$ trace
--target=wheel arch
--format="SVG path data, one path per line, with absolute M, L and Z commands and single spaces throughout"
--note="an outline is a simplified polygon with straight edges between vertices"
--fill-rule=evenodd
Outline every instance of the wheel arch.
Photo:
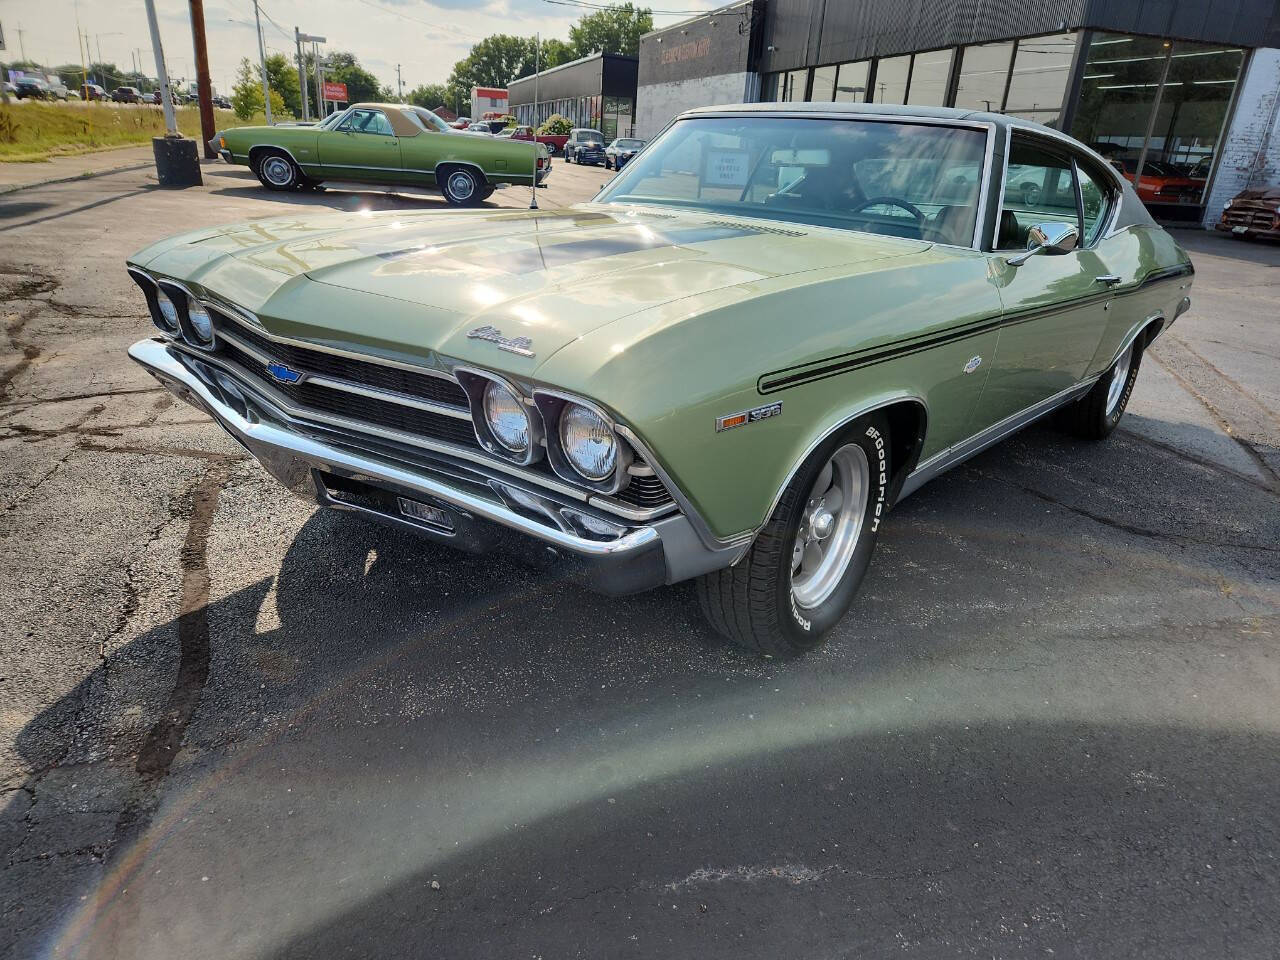
M 251 169 L 257 158 L 268 152 L 277 152 L 285 155 L 293 162 L 300 172 L 304 172 L 302 166 L 288 148 L 275 144 L 255 144 L 249 148 L 247 155 Z
M 772 516 L 786 489 L 816 450 L 832 437 L 862 417 L 874 412 L 884 413 L 890 423 L 890 460 L 892 473 L 886 499 L 891 505 L 895 502 L 905 480 L 917 463 L 923 446 L 928 424 L 928 408 L 924 399 L 916 394 L 905 394 L 864 402 L 842 412 L 833 421 L 825 424 L 815 432 L 811 440 L 789 470 L 771 501 L 762 521 L 762 525 Z
M 480 165 L 470 161 L 451 159 L 446 159 L 437 163 L 433 169 L 433 173 L 437 186 L 442 183 L 441 171 L 456 167 L 462 167 L 469 168 L 477 173 L 483 186 L 491 185 L 487 175 Z

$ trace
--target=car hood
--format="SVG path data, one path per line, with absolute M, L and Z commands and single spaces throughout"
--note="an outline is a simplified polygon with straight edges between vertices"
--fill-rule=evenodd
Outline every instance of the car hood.
M 780 276 L 906 256 L 930 248 L 922 241 L 647 208 L 589 204 L 558 211 L 470 211 L 462 213 L 331 215 L 310 224 L 305 221 L 251 223 L 180 245 L 153 258 L 151 269 L 197 282 L 211 292 L 256 312 L 268 330 L 322 342 L 428 357 L 433 353 L 529 375 L 556 351 L 602 326 L 647 309 L 724 288 L 766 283 Z M 493 338 L 528 338 L 531 357 L 505 350 Z M 491 328 L 484 337 L 471 336 L 479 328 Z M 191 270 L 197 256 L 205 266 Z

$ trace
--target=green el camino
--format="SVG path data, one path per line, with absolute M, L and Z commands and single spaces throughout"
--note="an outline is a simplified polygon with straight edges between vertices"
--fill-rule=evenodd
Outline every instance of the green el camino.
M 389 103 L 360 103 L 331 115 L 318 124 L 238 127 L 217 133 L 209 145 L 228 163 L 248 165 L 266 188 L 280 192 L 321 185 L 325 180 L 438 188 L 450 204 L 466 207 L 480 204 L 502 184 L 530 184 L 535 174 L 540 184 L 552 171 L 546 148 L 527 142 L 504 140 L 455 130 L 430 111 L 413 105 Z
M 816 646 L 849 608 L 890 508 L 928 480 L 1051 411 L 1083 439 L 1106 438 L 1123 414 L 1146 347 L 1189 307 L 1192 263 L 1103 158 L 1057 131 L 1009 117 L 958 110 L 795 103 L 703 108 L 680 115 L 591 202 L 552 212 L 505 210 L 284 217 L 198 231 L 157 243 L 128 259 L 158 331 L 129 353 L 177 396 L 206 411 L 289 489 L 319 504 L 407 527 L 443 545 L 537 556 L 609 593 L 638 591 L 693 578 L 709 622 L 737 645 L 776 656 Z

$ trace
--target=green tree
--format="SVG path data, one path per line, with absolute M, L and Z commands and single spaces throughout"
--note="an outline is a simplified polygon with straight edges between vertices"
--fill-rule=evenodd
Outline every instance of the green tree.
M 637 57 L 640 36 L 653 30 L 652 14 L 650 8 L 636 8 L 629 1 L 582 17 L 577 24 L 571 27 L 569 41 L 576 57 L 584 57 L 599 52 L 618 53 Z
M 539 70 L 546 70 L 572 61 L 577 58 L 573 47 L 568 43 L 556 37 L 542 41 L 539 62 Z
M 452 110 L 452 102 L 448 85 L 441 83 L 434 83 L 430 84 L 420 84 L 408 93 L 406 99 L 410 103 L 431 109 L 441 106 L 449 106 Z
M 471 88 L 476 86 L 505 88 L 511 81 L 534 73 L 534 41 L 529 38 L 500 34 L 487 37 L 474 45 L 466 58 L 455 63 L 447 84 L 464 92 L 464 97 L 469 101 Z
M 332 65 L 325 70 L 325 80 L 346 84 L 349 102 L 376 101 L 380 94 L 380 84 L 376 77 L 360 65 L 355 55 L 348 52 L 336 52 L 328 57 Z
M 301 96 L 295 62 L 282 53 L 272 53 L 266 60 L 269 88 L 274 93 L 278 93 L 282 100 L 283 106 L 282 112 L 297 117 L 301 116 Z M 277 110 L 273 99 L 273 114 Z
M 242 121 L 248 121 L 257 112 L 263 110 L 263 99 L 261 85 L 261 76 L 259 70 L 253 66 L 247 58 L 242 58 L 237 69 L 231 97 L 232 106 L 237 118 Z

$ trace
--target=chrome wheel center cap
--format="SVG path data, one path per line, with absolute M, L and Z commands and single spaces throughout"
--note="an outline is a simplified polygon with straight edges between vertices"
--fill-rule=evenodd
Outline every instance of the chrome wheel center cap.
M 835 519 L 832 513 L 822 509 L 814 515 L 810 525 L 813 538 L 819 540 L 824 540 L 829 536 L 833 528 Z

